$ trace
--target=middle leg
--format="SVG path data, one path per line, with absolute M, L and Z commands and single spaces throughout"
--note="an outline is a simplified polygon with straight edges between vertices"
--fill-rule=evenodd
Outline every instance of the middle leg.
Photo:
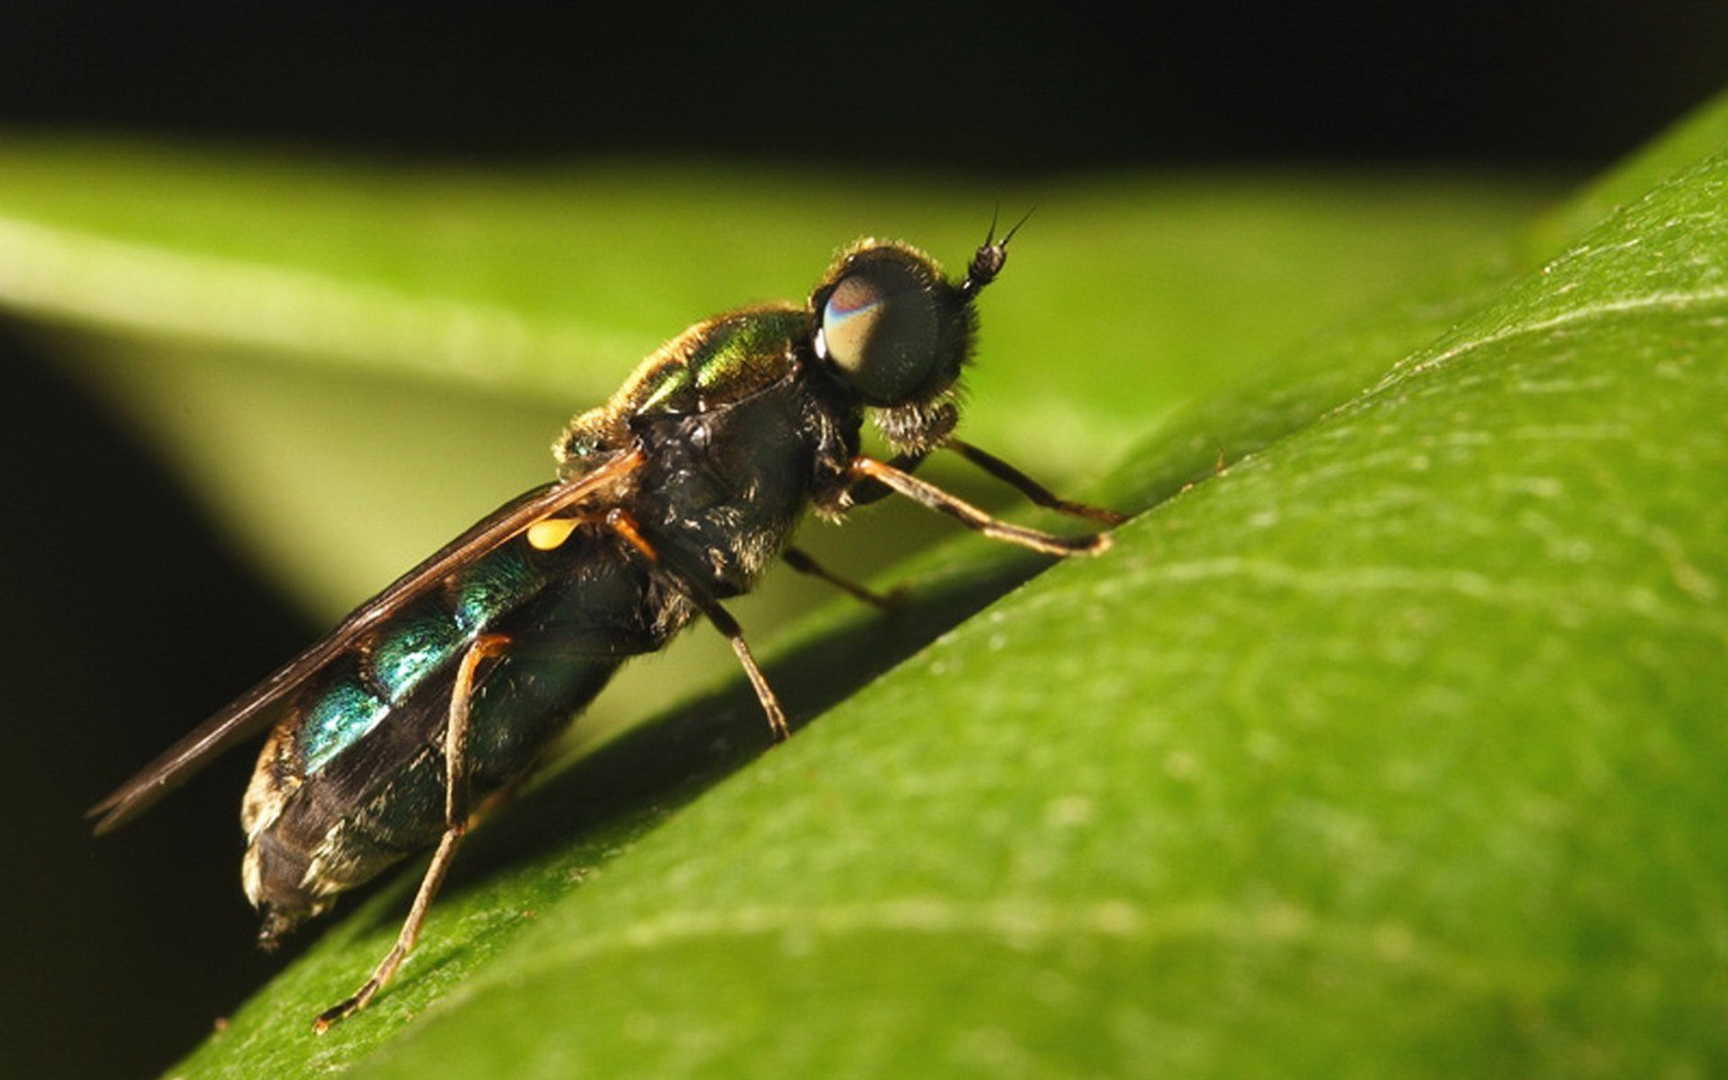
M 663 559 L 659 550 L 644 536 L 631 516 L 623 509 L 614 509 L 607 514 L 605 522 L 650 564 L 666 575 L 728 641 L 751 683 L 776 741 L 784 741 L 790 734 L 789 725 L 783 708 L 752 653 L 738 623 L 699 580 Z

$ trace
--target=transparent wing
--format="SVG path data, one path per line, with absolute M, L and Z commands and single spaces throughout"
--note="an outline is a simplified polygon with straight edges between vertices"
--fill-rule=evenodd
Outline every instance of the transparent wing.
M 94 831 L 104 834 L 138 815 L 222 752 L 258 733 L 270 717 L 269 707 L 349 649 L 360 635 L 393 615 L 460 567 L 492 550 L 540 520 L 557 513 L 638 468 L 644 460 L 640 451 L 631 451 L 581 477 L 532 489 L 496 510 L 403 575 L 350 614 L 331 633 L 296 656 L 180 740 L 87 812 L 87 817 L 100 817 Z

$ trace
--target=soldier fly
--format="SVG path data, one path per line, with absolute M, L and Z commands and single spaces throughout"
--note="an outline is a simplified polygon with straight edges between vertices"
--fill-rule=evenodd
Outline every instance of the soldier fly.
M 1115 525 L 1122 515 L 1061 500 L 1008 464 L 955 437 L 961 376 L 974 344 L 977 296 L 1003 270 L 1012 228 L 998 242 L 993 225 L 959 283 L 949 282 L 933 259 L 907 245 L 864 239 L 841 251 L 806 303 L 747 306 L 695 324 L 648 357 L 606 404 L 575 416 L 553 445 L 558 478 L 505 504 L 361 605 L 332 631 L 201 725 L 91 810 L 103 834 L 137 815 L 219 753 L 256 733 L 277 713 L 242 805 L 244 891 L 263 918 L 259 941 L 267 948 L 348 891 L 414 851 L 436 848 L 396 943 L 356 993 L 316 1017 L 318 1032 L 366 1006 L 409 954 L 479 800 L 514 784 L 628 657 L 658 650 L 699 614 L 729 640 L 777 741 L 789 735 L 786 714 L 722 601 L 749 591 L 774 557 L 873 603 L 881 598 L 825 570 L 787 542 L 805 510 L 835 521 L 853 507 L 896 492 L 994 538 L 1054 556 L 1101 553 L 1108 533 L 1063 537 L 1008 524 L 912 475 L 930 452 L 950 449 L 1047 508 Z M 860 434 L 868 414 L 895 455 L 886 462 L 860 453 Z

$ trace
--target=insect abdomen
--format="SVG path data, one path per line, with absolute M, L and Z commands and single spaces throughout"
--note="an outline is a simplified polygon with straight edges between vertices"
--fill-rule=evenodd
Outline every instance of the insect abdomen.
M 243 808 L 242 822 L 250 841 L 242 873 L 248 897 L 266 913 L 264 936 L 270 940 L 397 860 L 436 841 L 444 826 L 444 735 L 458 658 L 479 633 L 505 635 L 511 644 L 504 657 L 481 668 L 473 691 L 467 752 L 471 804 L 527 772 L 544 746 L 596 695 L 626 656 L 656 648 L 678 627 L 652 618 L 665 607 L 648 575 L 605 538 L 583 533 L 553 552 L 536 552 L 519 542 L 491 555 L 443 590 L 384 623 L 355 650 L 302 689 L 263 750 Z M 497 609 L 483 618 L 485 599 Z

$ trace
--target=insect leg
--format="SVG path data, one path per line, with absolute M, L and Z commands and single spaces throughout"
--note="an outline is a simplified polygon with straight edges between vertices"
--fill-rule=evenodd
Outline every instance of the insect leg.
M 1050 534 L 1000 521 L 979 508 L 929 483 L 891 465 L 865 456 L 852 459 L 850 471 L 856 477 L 875 481 L 932 509 L 945 513 L 987 536 L 1051 555 L 1098 554 L 1108 549 L 1111 541 L 1108 534 L 1102 533 L 1070 538 Z
M 846 492 L 846 506 L 851 507 L 863 506 L 876 502 L 892 493 L 892 489 L 883 484 L 871 479 L 854 477 Z M 928 450 L 897 454 L 888 464 L 895 469 L 909 473 L 915 470 L 928 455 Z
M 753 686 L 777 742 L 789 737 L 789 727 L 783 708 L 752 654 L 739 625 L 712 594 L 694 577 L 666 564 L 659 552 L 643 535 L 629 514 L 620 508 L 607 513 L 606 523 L 650 563 L 659 569 L 688 597 L 719 632 L 727 638 Z
M 885 596 L 827 570 L 801 549 L 789 546 L 783 553 L 783 560 L 796 571 L 815 577 L 843 591 L 859 600 L 885 610 L 892 610 L 894 602 L 890 596 Z M 883 487 L 885 493 L 889 490 Z
M 718 601 L 708 594 L 702 586 L 686 578 L 677 577 L 679 585 L 721 634 L 727 638 L 753 686 L 776 741 L 784 741 L 790 734 L 788 722 L 776 695 L 754 658 L 744 637 L 740 626 Z
M 1129 520 L 1128 516 L 1105 508 L 1095 507 L 1066 500 L 1056 495 L 1013 466 L 973 445 L 950 436 L 942 445 L 954 451 L 973 464 L 1019 490 L 1037 505 L 1065 514 L 1097 520 L 1109 525 L 1119 525 Z
M 445 830 L 394 945 L 369 978 L 351 997 L 320 1014 L 314 1022 L 314 1031 L 322 1035 L 332 1025 L 365 1007 L 387 982 L 414 947 L 428 911 L 447 874 L 468 823 L 467 732 L 476 671 L 483 660 L 504 654 L 511 639 L 499 633 L 479 636 L 461 658 L 452 689 L 445 735 Z

